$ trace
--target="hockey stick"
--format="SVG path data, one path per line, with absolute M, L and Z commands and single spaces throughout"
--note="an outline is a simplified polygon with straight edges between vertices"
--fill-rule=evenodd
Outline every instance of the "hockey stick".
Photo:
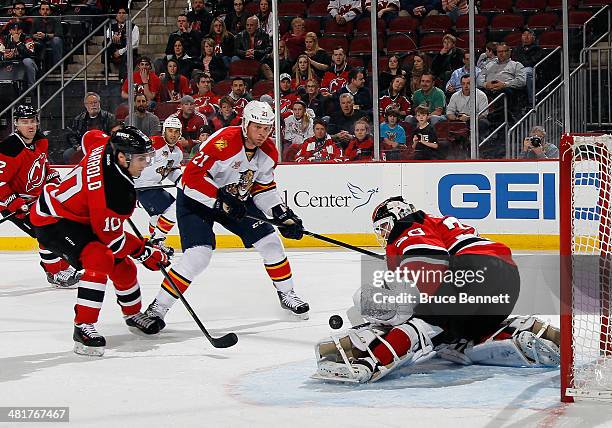
M 172 188 L 176 187 L 176 184 L 162 184 L 154 186 L 149 186 L 137 188 L 134 190 L 138 191 L 142 191 L 155 190 L 159 189 Z
M 340 241 L 312 232 L 308 231 L 304 229 L 303 233 L 316 239 L 355 251 L 381 260 L 385 260 L 385 256 L 381 254 L 367 250 L 363 248 L 359 247 Z M 287 227 L 283 224 L 272 219 L 265 218 L 258 215 L 246 214 L 246 217 L 268 223 L 280 228 Z
M 215 348 L 227 348 L 236 344 L 238 340 L 236 334 L 232 332 L 218 338 L 212 337 L 202 323 L 194 311 L 178 288 L 173 279 L 169 275 L 165 268 L 161 264 L 159 265 L 160 270 L 189 313 L 204 335 Z M 139 239 L 144 239 L 140 232 L 136 227 L 132 220 L 128 218 L 127 221 Z

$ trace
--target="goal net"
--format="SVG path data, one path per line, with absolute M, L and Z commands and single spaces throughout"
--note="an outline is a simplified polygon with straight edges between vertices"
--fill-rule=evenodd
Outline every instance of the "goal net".
M 612 399 L 612 302 L 611 298 L 612 214 L 611 198 L 612 194 L 612 135 L 588 136 L 567 135 L 562 138 L 560 162 L 560 200 L 561 270 L 561 326 L 562 340 L 561 395 L 563 401 L 572 401 L 576 397 L 608 400 Z

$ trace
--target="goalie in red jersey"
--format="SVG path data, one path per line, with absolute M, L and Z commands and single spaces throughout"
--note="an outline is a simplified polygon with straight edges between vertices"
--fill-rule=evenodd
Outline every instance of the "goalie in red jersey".
M 133 179 L 140 176 L 144 168 L 151 163 L 154 155 L 151 140 L 135 127 L 126 127 L 116 131 L 111 137 L 98 130 L 86 132 L 82 140 L 85 157 L 59 184 L 50 184 L 45 187 L 31 214 L 31 219 L 40 242 L 67 260 L 74 266 L 85 271 L 79 282 L 75 312 L 73 337 L 75 344 L 74 351 L 79 354 L 102 356 L 106 343 L 105 338 L 98 333 L 95 327 L 104 297 L 107 280 L 112 280 L 117 298 L 127 325 L 148 334 L 156 334 L 159 330 L 159 325 L 141 312 L 141 295 L 137 277 L 137 269 L 132 259 L 136 259 L 150 270 L 159 270 L 160 265 L 168 265 L 167 255 L 157 247 L 124 231 L 122 223 L 132 215 L 135 208 L 136 196 Z
M 479 236 L 475 229 L 450 216 L 434 216 L 416 209 L 399 197 L 393 197 L 378 205 L 373 214 L 374 231 L 386 251 L 386 270 L 373 271 L 372 287 L 364 286 L 356 296 L 359 317 L 349 310 L 349 317 L 355 326 L 346 332 L 321 341 L 318 345 L 318 371 L 314 378 L 352 382 L 376 381 L 399 367 L 423 362 L 437 356 L 462 364 L 482 364 L 506 366 L 555 366 L 559 364 L 559 330 L 534 317 L 520 317 L 508 318 L 518 298 L 520 287 L 519 272 L 508 246 Z
M 60 178 L 59 173 L 50 167 L 47 156 L 48 146 L 48 140 L 38 132 L 38 113 L 31 105 L 18 105 L 14 112 L 15 132 L 9 136 L 0 143 L 0 211 L 3 216 L 12 216 L 8 219 L 31 237 L 36 237 L 29 218 L 30 205 L 40 194 L 45 184 L 59 182 Z M 64 260 L 44 247 L 39 245 L 39 252 L 41 259 L 41 265 L 46 274 L 48 282 L 59 288 L 72 288 L 78 281 L 79 273 Z

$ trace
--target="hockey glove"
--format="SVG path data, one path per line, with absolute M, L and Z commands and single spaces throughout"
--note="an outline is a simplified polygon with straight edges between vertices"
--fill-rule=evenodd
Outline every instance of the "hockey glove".
M 301 219 L 289 208 L 285 204 L 280 204 L 272 208 L 273 218 L 279 222 L 281 222 L 285 226 L 279 227 L 279 231 L 283 237 L 290 239 L 301 240 L 304 234 L 303 224 Z
M 148 269 L 154 271 L 160 270 L 160 266 L 166 267 L 170 265 L 168 255 L 158 247 L 151 244 L 148 240 L 144 240 L 142 248 L 135 254 L 132 257 L 140 262 Z
M 215 210 L 235 220 L 241 220 L 246 214 L 246 208 L 242 200 L 230 193 L 226 186 L 217 190 L 217 199 L 214 205 Z
M 17 218 L 22 219 L 27 215 L 29 211 L 29 207 L 26 202 L 26 200 L 20 197 L 15 194 L 13 194 L 5 201 L 7 208 L 10 212 L 15 213 Z
M 61 182 L 61 178 L 59 172 L 55 171 L 53 171 L 47 175 L 46 180 L 47 183 L 58 184 Z

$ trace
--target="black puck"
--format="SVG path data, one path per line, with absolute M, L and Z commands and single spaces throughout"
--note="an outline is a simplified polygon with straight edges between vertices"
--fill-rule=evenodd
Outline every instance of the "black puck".
M 332 329 L 339 329 L 341 328 L 343 324 L 343 320 L 341 316 L 337 315 L 332 315 L 329 319 L 329 324 Z

